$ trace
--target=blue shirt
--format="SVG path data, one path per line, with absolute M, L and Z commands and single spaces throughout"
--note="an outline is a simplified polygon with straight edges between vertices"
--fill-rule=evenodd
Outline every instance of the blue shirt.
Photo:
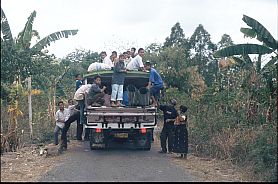
M 150 76 L 149 80 L 153 85 L 158 86 L 156 85 L 163 86 L 163 82 L 161 77 L 157 71 L 153 68 L 151 68 Z
M 76 90 L 80 88 L 79 87 L 82 85 L 82 81 L 80 80 L 76 80 Z

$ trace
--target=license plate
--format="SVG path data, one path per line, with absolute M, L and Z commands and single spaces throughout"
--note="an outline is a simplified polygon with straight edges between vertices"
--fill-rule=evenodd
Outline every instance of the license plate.
M 128 133 L 116 133 L 115 132 L 114 137 L 121 138 L 128 138 Z

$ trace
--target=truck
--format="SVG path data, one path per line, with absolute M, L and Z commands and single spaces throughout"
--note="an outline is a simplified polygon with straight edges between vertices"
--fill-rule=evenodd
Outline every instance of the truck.
M 85 128 L 89 129 L 90 135 L 90 146 L 91 150 L 110 148 L 121 145 L 140 150 L 150 150 L 153 138 L 153 131 L 157 124 L 157 108 L 150 106 L 150 95 L 149 90 L 145 87 L 148 83 L 150 74 L 148 72 L 140 71 L 128 71 L 125 76 L 124 90 L 124 94 L 127 94 L 128 100 L 128 104 L 124 107 L 112 107 L 108 105 L 98 107 L 87 105 L 87 95 L 85 95 L 85 105 L 84 116 L 86 117 Z M 104 70 L 102 71 L 95 71 L 85 74 L 84 77 L 85 84 L 92 84 L 96 75 L 100 76 L 101 80 L 101 85 L 107 87 L 106 91 L 106 95 L 111 95 L 111 83 L 113 71 L 111 70 Z

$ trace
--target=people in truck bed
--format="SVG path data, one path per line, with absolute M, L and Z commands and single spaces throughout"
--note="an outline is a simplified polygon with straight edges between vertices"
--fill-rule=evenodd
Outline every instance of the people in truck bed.
M 141 47 L 138 51 L 138 55 L 133 58 L 129 63 L 126 68 L 128 69 L 126 70 L 144 71 L 144 65 L 142 61 L 142 57 L 144 56 L 144 49 L 142 48 Z
M 89 91 L 88 96 L 87 104 L 93 106 L 103 106 L 104 102 L 105 102 L 104 97 L 105 92 L 104 94 L 104 92 L 106 88 L 106 86 L 102 86 L 104 87 L 100 88 L 101 83 L 101 79 L 100 76 L 96 76 L 95 78 L 94 76 L 94 82 L 91 87 Z
M 129 52 L 131 51 L 127 51 L 123 53 L 125 57 L 124 60 L 125 66 L 125 68 L 130 61 L 131 61 L 131 57 L 129 53 L 128 55 L 128 52 L 131 53 Z
M 102 63 L 108 64 L 112 69 L 114 66 L 114 64 L 113 63 L 107 55 L 108 54 L 104 51 L 102 51 L 101 54 L 100 53 Z
M 123 96 L 123 88 L 125 75 L 127 71 L 126 70 L 124 62 L 124 56 L 125 55 L 121 54 L 119 56 L 119 61 L 115 64 L 114 71 L 112 77 L 112 88 L 111 101 L 111 105 L 112 107 L 121 106 L 125 106 L 122 104 Z
M 136 52 L 136 48 L 134 47 L 132 47 L 131 50 L 130 55 L 131 53 L 131 58 L 133 58 L 138 54 L 134 53 Z
M 117 53 L 116 51 L 113 51 L 111 56 L 111 60 L 113 64 L 113 68 L 118 60 Z

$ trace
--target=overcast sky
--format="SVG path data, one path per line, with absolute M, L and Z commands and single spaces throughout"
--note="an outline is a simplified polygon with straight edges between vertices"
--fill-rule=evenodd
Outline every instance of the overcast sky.
M 109 53 L 113 50 L 122 52 L 131 47 L 144 47 L 154 42 L 159 43 L 163 43 L 166 37 L 170 35 L 172 26 L 179 21 L 186 37 L 190 37 L 198 25 L 202 24 L 206 30 L 210 33 L 212 41 L 216 43 L 220 41 L 222 35 L 226 33 L 230 35 L 235 43 L 258 43 L 254 40 L 244 39 L 243 35 L 240 31 L 240 27 L 248 27 L 242 20 L 243 14 L 247 15 L 255 19 L 265 26 L 277 41 L 278 18 L 277 0 L 1 0 L 1 6 L 5 13 L 8 20 L 14 37 L 23 29 L 27 20 L 32 11 L 36 10 L 37 15 L 34 21 L 33 29 L 37 30 L 42 38 L 54 32 L 69 29 L 78 29 L 79 31 L 76 36 L 60 39 L 47 48 L 50 52 L 61 58 L 73 51 L 77 48 L 81 48 L 98 52 L 105 50 Z

